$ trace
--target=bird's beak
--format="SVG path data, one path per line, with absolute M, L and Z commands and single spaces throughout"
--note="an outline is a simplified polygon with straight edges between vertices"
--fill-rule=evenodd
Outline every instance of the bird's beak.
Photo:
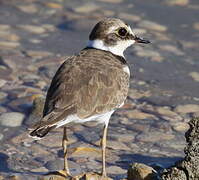
M 147 44 L 151 42 L 148 40 L 146 40 L 136 36 L 134 36 L 135 43 L 136 42 L 138 43 L 142 43 Z

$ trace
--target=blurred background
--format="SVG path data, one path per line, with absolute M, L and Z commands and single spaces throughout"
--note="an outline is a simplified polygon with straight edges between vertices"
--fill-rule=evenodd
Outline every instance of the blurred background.
M 131 85 L 128 98 L 125 105 L 113 115 L 110 122 L 108 139 L 107 170 L 111 177 L 115 179 L 120 179 L 126 176 L 126 170 L 131 162 L 141 162 L 161 168 L 169 166 L 184 156 L 183 149 L 185 144 L 184 133 L 188 128 L 187 122 L 194 116 L 199 116 L 199 9 L 199 0 L 94 0 L 90 1 L 86 0 L 0 0 L 0 173 L 0 177 L 15 174 L 19 175 L 22 179 L 34 179 L 41 173 L 58 169 L 62 169 L 61 133 L 62 129 L 56 130 L 43 140 L 34 143 L 27 135 L 27 128 L 34 122 L 38 120 L 42 110 L 43 100 L 52 77 L 61 63 L 69 56 L 77 53 L 86 46 L 89 34 L 94 25 L 100 20 L 106 17 L 115 17 L 120 18 L 130 24 L 136 34 L 151 41 L 150 45 L 135 45 L 127 50 L 125 54 L 131 70 Z M 98 147 L 102 127 L 89 123 L 85 125 L 75 125 L 69 129 L 70 150 L 69 165 L 74 175 L 84 171 L 100 170 L 100 153 Z M 84 148 L 78 149 L 79 146 Z

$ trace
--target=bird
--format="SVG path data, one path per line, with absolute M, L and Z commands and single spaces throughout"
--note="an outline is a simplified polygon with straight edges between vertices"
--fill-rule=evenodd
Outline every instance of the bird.
M 103 125 L 103 131 L 101 141 L 102 163 L 101 177 L 107 177 L 105 156 L 106 152 L 107 131 L 110 118 L 114 111 L 123 106 L 125 99 L 127 98 L 129 86 L 130 72 L 127 61 L 124 55 L 124 52 L 127 48 L 135 43 L 142 43 L 147 44 L 151 42 L 135 35 L 129 25 L 120 19 L 116 18 L 104 18 L 95 25 L 90 34 L 87 46 L 75 55 L 68 57 L 58 69 L 53 78 L 47 93 L 42 118 L 35 124 L 33 129 L 29 135 L 35 138 L 43 138 L 51 131 L 56 128 L 63 127 L 63 135 L 62 144 L 64 156 L 64 167 L 63 169 L 67 175 L 71 176 L 69 169 L 67 158 L 67 146 L 68 142 L 67 133 L 67 127 L 69 124 L 84 123 L 90 121 L 95 121 L 98 123 Z

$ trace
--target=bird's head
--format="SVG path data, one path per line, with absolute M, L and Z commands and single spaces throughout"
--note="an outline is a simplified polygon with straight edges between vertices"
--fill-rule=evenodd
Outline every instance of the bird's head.
M 123 53 L 127 48 L 135 43 L 146 43 L 144 44 L 151 43 L 147 40 L 145 40 L 138 37 L 133 33 L 131 27 L 120 19 L 112 18 L 106 18 L 96 24 L 91 32 L 89 37 L 89 41 L 87 47 L 90 47 L 107 51 L 109 51 L 116 55 L 123 56 L 124 56 Z

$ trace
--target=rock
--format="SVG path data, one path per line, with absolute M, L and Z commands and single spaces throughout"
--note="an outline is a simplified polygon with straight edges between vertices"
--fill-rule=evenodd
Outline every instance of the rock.
M 25 13 L 32 14 L 36 13 L 37 11 L 37 7 L 33 4 L 26 4 L 28 5 L 23 5 L 17 6 L 18 9 Z
M 155 110 L 156 113 L 164 119 L 172 122 L 175 121 L 181 121 L 182 119 L 182 117 L 177 114 L 178 113 L 172 111 L 167 107 L 157 107 Z
M 199 73 L 197 72 L 191 72 L 190 74 L 189 72 L 189 77 L 190 75 L 193 79 L 194 80 L 198 82 L 199 82 Z
M 74 11 L 78 13 L 88 13 L 86 14 L 91 13 L 97 10 L 98 8 L 99 10 L 99 6 L 96 6 L 98 5 L 91 3 L 87 3 L 89 4 L 85 4 L 82 6 L 74 8 Z
M 134 48 L 136 51 L 136 55 L 141 57 L 145 57 L 149 58 L 154 61 L 158 62 L 162 62 L 163 58 L 158 51 L 155 51 L 147 49 L 144 50 L 140 47 L 136 47 Z
M 0 41 L 0 47 L 5 48 L 17 48 L 19 45 L 20 47 L 20 43 L 16 42 L 2 41 Z
M 126 150 L 127 151 L 132 149 L 128 147 L 128 146 L 121 142 L 115 141 L 113 141 L 109 140 L 108 142 L 107 140 L 107 147 L 115 150 Z
M 130 110 L 132 111 L 128 111 L 127 114 L 126 114 L 129 119 L 141 119 L 139 120 L 146 119 L 155 119 L 157 118 L 153 115 L 148 113 L 142 112 L 139 110 Z
M 197 22 L 193 24 L 193 27 L 194 29 L 199 31 L 199 23 Z
M 189 0 L 167 0 L 166 3 L 166 4 L 171 5 L 185 6 L 189 4 Z
M 184 150 L 185 154 L 186 155 L 184 159 L 175 163 L 175 166 L 171 167 L 172 168 L 165 169 L 161 175 L 161 179 L 164 180 L 187 180 L 187 179 L 191 180 L 195 180 L 199 179 L 199 152 L 199 118 L 192 118 L 189 123 L 190 128 L 189 129 L 185 134 L 187 144 Z
M 99 174 L 98 173 L 94 173 L 92 172 L 78 175 L 74 177 L 68 176 L 66 178 L 66 173 L 63 170 L 59 171 L 51 172 L 42 177 L 39 178 L 39 180 L 112 180 L 112 179 L 108 177 L 104 178 Z
M 8 95 L 8 94 L 4 92 L 0 92 L 0 100 L 1 100 L 5 99 Z
M 175 136 L 171 134 L 167 134 L 162 132 L 154 131 L 153 132 L 143 133 L 142 133 L 137 136 L 136 135 L 136 140 L 140 142 L 149 142 L 153 143 L 151 142 L 156 142 L 165 140 L 169 140 L 174 139 Z
M 117 166 L 110 166 L 106 168 L 107 173 L 110 174 L 125 174 L 126 172 L 126 170 L 121 168 Z
M 12 41 L 16 42 L 20 40 L 20 37 L 17 35 L 8 31 L 0 31 L 0 39 L 4 40 L 5 41 Z
M 143 20 L 139 22 L 138 26 L 143 28 L 156 31 L 165 32 L 167 29 L 167 27 L 159 24 L 155 22 L 146 20 Z
M 187 123 L 183 122 L 177 122 L 173 124 L 172 125 L 173 129 L 176 131 L 180 132 L 184 132 L 188 130 L 189 126 Z
M 159 45 L 159 48 L 162 50 L 170 52 L 176 55 L 181 56 L 185 54 L 175 46 L 171 45 L 167 44 L 169 45 Z
M 61 5 L 57 3 L 49 2 L 44 4 L 46 5 L 46 6 L 51 8 L 58 9 L 62 9 L 62 5 Z
M 192 113 L 199 112 L 199 105 L 195 104 L 187 104 L 185 105 L 179 105 L 173 110 L 176 112 L 181 114 Z
M 4 135 L 0 133 L 0 141 L 3 139 Z
M 31 172 L 37 173 L 41 173 L 48 172 L 48 171 L 49 170 L 44 167 L 39 167 L 41 168 L 31 169 Z
M 18 25 L 17 27 L 29 32 L 35 34 L 42 34 L 46 32 L 46 31 L 43 27 L 34 25 Z
M 128 20 L 134 22 L 134 23 L 140 21 L 141 19 L 141 17 L 139 16 L 127 13 L 122 13 L 124 12 L 120 13 L 119 12 L 118 17 L 124 20 Z M 133 29 L 134 31 L 135 33 L 135 29 Z
M 128 170 L 127 176 L 127 180 L 154 180 L 154 177 L 156 177 L 156 171 L 151 167 L 141 163 L 133 163 Z
M 6 112 L 8 113 L 4 113 L 0 115 L 0 124 L 4 126 L 13 127 L 21 126 L 22 123 L 24 119 L 25 115 L 21 113 L 17 112 Z
M 97 0 L 101 2 L 112 3 L 120 3 L 124 1 L 122 0 Z
M 20 177 L 15 175 L 12 175 L 6 178 L 8 180 L 21 180 L 21 178 Z
M 6 32 L 10 30 L 11 28 L 11 26 L 7 24 L 0 24 L 0 31 L 6 31 Z
M 101 157 L 101 151 L 99 149 L 88 147 L 79 147 L 71 149 L 70 148 L 71 154 L 71 156 L 76 157 L 86 157 L 84 156 L 89 157 Z

